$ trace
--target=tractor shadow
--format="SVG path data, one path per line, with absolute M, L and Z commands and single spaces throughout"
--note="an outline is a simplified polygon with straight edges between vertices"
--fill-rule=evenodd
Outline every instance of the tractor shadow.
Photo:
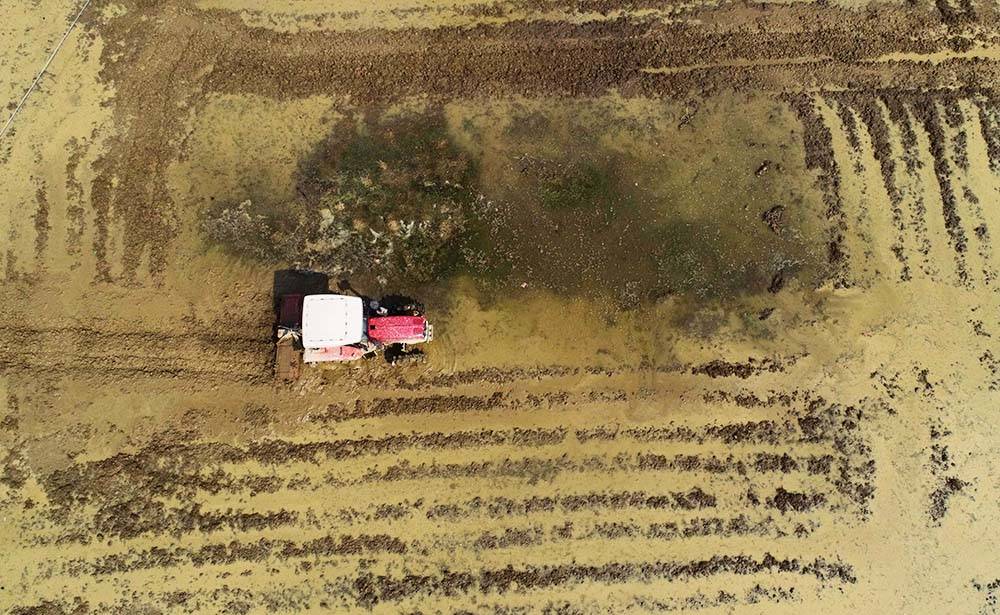
M 307 295 L 329 293 L 329 277 L 326 273 L 306 270 L 286 269 L 275 271 L 273 276 L 272 303 L 275 316 L 279 313 L 281 296 L 296 294 Z

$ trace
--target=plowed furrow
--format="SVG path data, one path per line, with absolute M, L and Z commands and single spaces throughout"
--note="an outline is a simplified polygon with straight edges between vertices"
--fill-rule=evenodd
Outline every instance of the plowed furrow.
M 422 462 L 416 463 L 405 461 L 384 467 L 372 467 L 360 476 L 347 477 L 331 473 L 327 475 L 326 483 L 336 487 L 350 487 L 378 482 L 449 480 L 468 478 L 496 479 L 513 478 L 524 480 L 529 484 L 541 481 L 550 481 L 561 473 L 610 472 L 666 472 L 745 476 L 752 473 L 789 472 L 795 471 L 808 472 L 812 468 L 816 475 L 823 475 L 823 470 L 829 468 L 826 458 L 805 457 L 795 458 L 785 455 L 760 455 L 746 458 L 674 454 L 668 455 L 653 453 L 622 453 L 612 458 L 596 455 L 573 459 L 566 457 L 525 457 L 491 461 L 456 463 Z
M 839 170 L 838 193 L 846 226 L 843 236 L 843 245 L 849 260 L 849 266 L 854 282 L 867 285 L 880 276 L 882 270 L 888 265 L 886 257 L 888 251 L 874 239 L 879 229 L 875 223 L 878 218 L 872 208 L 867 185 L 864 181 L 866 167 L 862 158 L 862 142 L 857 120 L 852 109 L 844 103 L 833 100 L 828 100 L 824 97 L 817 101 L 817 109 L 825 126 L 829 127 L 832 164 Z
M 842 286 L 850 286 L 851 282 L 848 278 L 848 256 L 844 244 L 848 226 L 841 194 L 841 172 L 836 163 L 833 154 L 833 135 L 824 122 L 814 97 L 804 94 L 788 97 L 788 102 L 798 116 L 803 126 L 803 143 L 805 151 L 805 162 L 807 169 L 816 171 L 818 176 L 818 186 L 822 194 L 826 208 L 825 217 L 829 221 L 830 227 L 827 243 L 827 259 L 832 270 L 835 284 Z
M 911 279 L 911 271 L 907 253 L 911 248 L 906 240 L 906 219 L 903 212 L 903 197 L 896 183 L 896 159 L 893 153 L 892 140 L 886 112 L 878 99 L 851 91 L 840 98 L 842 104 L 848 104 L 856 112 L 867 129 L 872 145 L 872 153 L 879 165 L 883 187 L 890 202 L 894 239 L 889 249 L 898 261 L 900 266 L 899 280 L 904 282 Z
M 542 382 L 560 379 L 575 380 L 587 376 L 601 376 L 608 377 L 639 374 L 672 374 L 685 373 L 712 378 L 733 378 L 745 380 L 761 375 L 786 372 L 795 365 L 802 355 L 748 357 L 744 360 L 716 359 L 708 362 L 695 364 L 673 364 L 661 365 L 643 364 L 628 366 L 606 366 L 594 365 L 579 367 L 554 365 L 545 367 L 521 368 L 479 368 L 442 373 L 421 374 L 415 377 L 409 377 L 394 373 L 381 372 L 357 375 L 358 383 L 365 386 L 413 391 L 436 389 L 453 390 L 464 385 L 507 385 L 524 382 Z
M 839 559 L 812 555 L 774 555 L 763 549 L 752 550 L 756 555 L 722 553 L 703 557 L 639 560 L 629 557 L 594 562 L 469 566 L 444 564 L 415 572 L 396 565 L 387 570 L 345 565 L 339 560 L 319 556 L 299 562 L 295 567 L 279 570 L 267 559 L 255 559 L 257 546 L 225 546 L 205 555 L 205 560 L 224 562 L 240 554 L 248 560 L 235 560 L 247 575 L 210 576 L 227 569 L 227 565 L 206 563 L 199 567 L 179 566 L 157 569 L 120 573 L 118 580 L 109 575 L 89 577 L 94 607 L 107 612 L 121 612 L 160 598 L 159 606 L 191 604 L 222 611 L 236 602 L 243 608 L 259 607 L 272 611 L 301 611 L 317 604 L 345 611 L 371 609 L 377 612 L 399 612 L 417 606 L 438 608 L 461 605 L 467 610 L 487 600 L 499 600 L 501 611 L 517 604 L 519 610 L 538 604 L 541 595 L 547 600 L 571 600 L 576 606 L 587 604 L 590 599 L 576 593 L 587 587 L 609 592 L 623 587 L 627 592 L 610 600 L 621 609 L 629 608 L 619 602 L 623 596 L 641 596 L 647 591 L 665 601 L 676 595 L 684 596 L 694 582 L 715 596 L 737 591 L 753 603 L 767 598 L 774 583 L 793 583 L 798 589 L 844 591 L 857 581 L 853 566 Z M 123 580 L 156 579 L 156 589 L 124 595 L 115 587 Z M 596 609 L 609 605 L 607 597 L 592 605 Z M 191 576 L 201 579 L 196 587 L 190 584 Z M 736 597 L 719 602 L 731 605 Z M 72 577 L 64 578 L 72 585 L 77 581 Z M 154 559 L 171 555 L 155 553 Z
M 665 522 L 642 525 L 635 523 L 615 521 L 598 523 L 579 532 L 581 539 L 594 540 L 612 540 L 624 538 L 638 538 L 658 540 L 674 540 L 684 538 L 711 536 L 726 538 L 749 536 L 780 538 L 793 535 L 799 538 L 806 538 L 818 523 L 811 521 L 792 523 L 782 523 L 770 517 L 751 522 L 744 514 L 736 517 L 727 518 L 713 517 L 692 519 L 681 522 Z
M 989 239 L 989 216 L 971 179 L 981 182 L 982 160 L 993 166 L 990 107 L 985 95 L 974 90 L 911 90 L 896 88 L 868 93 L 856 90 L 826 94 L 829 103 L 803 95 L 789 99 L 805 126 L 806 166 L 820 170 L 820 186 L 826 196 L 833 237 L 830 246 L 831 263 L 850 257 L 849 270 L 863 272 L 862 279 L 888 277 L 906 282 L 917 272 L 909 265 L 907 253 L 913 251 L 919 254 L 921 275 L 938 280 L 955 279 L 957 284 L 967 287 L 978 280 L 989 284 L 998 276 Z M 890 216 L 872 206 L 873 197 L 868 169 L 878 164 Z M 934 216 L 933 202 L 940 203 L 940 216 Z M 881 245 L 874 237 L 895 237 Z M 897 168 L 896 160 L 905 162 L 905 172 Z M 839 163 L 834 152 L 847 152 Z M 867 130 L 862 133 L 855 112 Z M 954 277 L 940 274 L 941 270 L 954 272 Z M 977 115 L 980 129 L 970 120 Z M 976 109 L 966 112 L 975 100 Z M 948 246 L 937 245 L 944 238 Z
M 776 539 L 790 536 L 806 538 L 816 525 L 816 521 L 779 519 L 770 516 L 754 519 L 739 514 L 734 517 L 696 517 L 682 520 L 641 523 L 610 521 L 594 521 L 581 518 L 552 525 L 536 524 L 487 530 L 469 530 L 457 533 L 424 534 L 417 538 L 383 534 L 328 534 L 305 540 L 291 540 L 261 537 L 255 540 L 243 538 L 191 547 L 173 546 L 123 551 L 89 559 L 71 559 L 59 565 L 58 573 L 71 576 L 108 575 L 138 571 L 188 566 L 196 568 L 229 565 L 244 562 L 280 561 L 284 567 L 294 567 L 298 558 L 370 557 L 382 554 L 420 553 L 429 549 L 476 553 L 482 551 L 525 547 L 564 548 L 558 543 L 587 541 L 628 540 L 672 541 L 708 537 L 725 539 L 749 536 Z
M 686 587 L 680 588 L 669 579 L 654 581 L 629 581 L 612 585 L 613 591 L 598 599 L 580 593 L 579 586 L 570 585 L 549 587 L 543 594 L 536 592 L 484 597 L 473 594 L 449 596 L 436 595 L 409 599 L 404 603 L 379 603 L 363 611 L 389 615 L 414 608 L 460 613 L 529 613 L 534 611 L 575 613 L 608 612 L 627 614 L 699 611 L 710 609 L 758 609 L 771 604 L 784 608 L 802 603 L 809 579 L 801 577 L 790 579 L 794 584 L 776 585 L 759 576 L 735 577 L 730 575 L 719 588 L 693 591 Z M 324 590 L 268 583 L 245 589 L 233 582 L 198 591 L 183 588 L 167 591 L 149 591 L 138 597 L 101 602 L 99 606 L 107 612 L 118 613 L 155 610 L 166 605 L 172 608 L 195 608 L 215 613 L 255 607 L 272 612 L 300 612 L 314 607 L 349 612 L 360 608 L 348 594 L 350 584 L 344 581 L 343 594 L 334 592 L 334 587 L 319 578 L 315 583 Z M 73 601 L 46 601 L 44 608 L 61 608 L 72 611 Z M 816 587 L 817 593 L 827 588 Z
M 123 506 L 99 507 L 93 518 L 80 521 L 97 533 L 128 538 L 149 532 L 166 533 L 177 536 L 194 532 L 209 533 L 224 531 L 243 533 L 270 530 L 296 524 L 301 518 L 318 514 L 329 528 L 370 527 L 381 522 L 399 523 L 408 520 L 456 523 L 474 520 L 497 520 L 555 514 L 564 516 L 579 513 L 606 515 L 615 511 L 696 511 L 715 508 L 719 498 L 695 486 L 688 491 L 660 493 L 641 491 L 597 491 L 524 497 L 476 497 L 454 501 L 421 498 L 401 501 L 384 492 L 373 503 L 355 505 L 319 513 L 312 508 L 268 511 L 259 497 L 249 498 L 258 507 L 251 512 L 227 510 L 214 512 L 197 501 L 185 506 L 168 507 L 155 500 L 137 499 Z M 64 547 L 71 543 L 89 544 L 93 538 L 75 531 L 36 539 L 37 544 L 58 544 Z M 125 526 L 115 526 L 113 514 L 132 515 L 136 522 Z M 299 491 L 281 499 L 282 504 L 292 501 L 313 502 Z
M 935 105 L 914 105 L 914 112 L 921 122 L 928 137 L 935 175 L 937 179 L 944 222 L 954 254 L 954 262 L 959 281 L 962 285 L 969 285 L 969 275 L 965 253 L 968 247 L 968 240 L 958 210 L 951 178 L 951 173 L 941 121 L 940 112 Z
M 989 163 L 991 170 L 995 173 L 1000 174 L 1000 116 L 995 105 L 987 101 L 979 100 L 976 105 L 981 128 L 981 134 L 986 143 Z
M 1000 209 L 991 205 L 989 195 L 997 194 L 1000 189 L 1000 175 L 990 172 L 990 146 L 985 137 L 986 128 L 982 123 L 974 99 L 959 101 L 959 109 L 968 125 L 967 153 L 971 162 L 970 169 L 961 174 L 963 202 L 967 207 L 975 221 L 972 230 L 972 242 L 976 244 L 985 283 L 994 283 L 1000 273 L 1000 255 L 993 244 L 994 235 L 1000 227 Z
M 937 259 L 932 258 L 932 242 L 927 220 L 927 207 L 925 203 L 924 190 L 919 182 L 921 162 L 918 137 L 915 129 L 916 123 L 903 101 L 895 92 L 882 93 L 880 99 L 889 114 L 890 134 L 894 135 L 892 153 L 904 162 L 905 170 L 897 176 L 902 209 L 905 215 L 907 229 L 904 235 L 904 244 L 907 237 L 911 237 L 909 243 L 914 246 L 919 262 L 919 271 L 912 272 L 932 280 L 941 280 L 940 265 Z
M 233 541 L 206 545 L 193 550 L 182 548 L 153 548 L 148 550 L 104 557 L 92 563 L 72 562 L 64 573 L 74 576 L 85 575 L 105 575 L 137 570 L 174 567 L 182 564 L 196 567 L 228 565 L 239 562 L 258 562 L 273 558 L 284 560 L 295 558 L 364 555 L 369 556 L 381 553 L 401 554 L 407 552 L 407 545 L 398 538 L 385 535 L 347 535 L 333 536 L 329 535 L 303 542 L 262 538 L 252 542 Z
M 629 562 L 616 562 L 601 566 L 561 565 L 538 567 L 509 567 L 502 569 L 487 569 L 476 572 L 443 572 L 436 575 L 415 575 L 395 576 L 368 574 L 358 576 L 353 583 L 361 605 L 370 607 L 380 602 L 398 600 L 415 595 L 447 595 L 494 592 L 501 595 L 511 592 L 524 592 L 560 585 L 587 582 L 614 584 L 637 580 L 645 582 L 664 579 L 677 580 L 708 577 L 719 574 L 750 575 L 764 573 L 784 573 L 810 576 L 823 580 L 835 580 L 842 583 L 852 583 L 856 580 L 851 566 L 838 562 L 832 563 L 820 558 L 804 562 L 794 558 L 778 559 L 766 554 L 759 558 L 743 555 L 718 555 L 709 559 L 683 562 L 663 561 L 635 563 Z

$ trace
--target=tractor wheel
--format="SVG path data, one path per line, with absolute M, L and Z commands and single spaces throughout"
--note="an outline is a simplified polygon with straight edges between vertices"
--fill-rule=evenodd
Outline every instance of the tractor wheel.
M 387 310 L 387 315 L 392 316 L 421 316 L 424 312 L 424 305 L 410 297 L 401 295 L 389 295 L 384 297 L 380 302 L 380 306 Z
M 397 366 L 401 366 L 419 364 L 426 361 L 426 356 L 421 349 L 407 349 L 399 345 L 395 345 L 385 350 L 385 359 L 390 365 Z

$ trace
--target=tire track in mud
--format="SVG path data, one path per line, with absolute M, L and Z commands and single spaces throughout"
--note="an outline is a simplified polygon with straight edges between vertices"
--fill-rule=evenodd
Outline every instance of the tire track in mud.
M 872 8 L 904 23 L 893 33 L 850 11 L 801 5 L 792 8 L 772 5 L 749 24 L 736 7 L 721 7 L 701 12 L 698 23 L 663 24 L 653 20 L 594 21 L 579 24 L 513 21 L 505 24 L 436 29 L 431 33 L 419 30 L 368 32 L 315 32 L 291 35 L 257 29 L 252 40 L 241 31 L 230 47 L 220 51 L 204 84 L 208 90 L 223 93 L 253 92 L 274 97 L 307 96 L 329 91 L 334 83 L 338 92 L 373 101 L 423 94 L 465 96 L 490 95 L 494 93 L 595 95 L 613 88 L 627 89 L 627 94 L 678 95 L 697 90 L 726 88 L 782 90 L 785 84 L 846 84 L 847 80 L 882 88 L 916 70 L 925 84 L 963 67 L 964 59 L 937 66 L 911 66 L 893 62 L 872 71 L 863 63 L 890 53 L 929 53 L 948 46 L 948 38 L 940 33 L 939 24 L 922 12 Z M 800 65 L 798 59 L 834 58 L 818 66 Z M 580 56 L 588 58 L 588 70 L 581 72 Z M 837 26 L 813 30 L 817 22 Z M 802 76 L 820 71 L 819 78 Z
M 164 378 L 184 377 L 196 381 L 220 378 L 245 382 L 264 382 L 271 378 L 272 345 L 268 338 L 235 336 L 218 333 L 197 332 L 183 333 L 144 331 L 108 331 L 85 326 L 59 327 L 40 327 L 6 323 L 0 329 L 0 367 L 11 373 L 84 376 L 119 382 L 122 377 L 139 378 L 155 377 Z
M 262 330 L 260 335 L 244 336 L 193 330 L 189 332 L 109 330 L 103 324 L 63 326 L 34 326 L 21 324 L 23 319 L 15 319 L 0 326 L 0 366 L 9 372 L 83 376 L 119 381 L 123 378 L 183 377 L 200 381 L 221 377 L 249 383 L 267 383 L 272 379 L 273 343 L 265 327 L 251 326 Z M 642 365 L 638 367 L 554 366 L 535 368 L 482 368 L 455 372 L 408 375 L 382 369 L 356 375 L 355 384 L 363 388 L 397 389 L 402 391 L 449 390 L 466 385 L 503 385 L 587 376 L 617 376 L 642 373 L 657 374 L 689 373 L 714 378 L 731 377 L 744 380 L 767 373 L 781 373 L 794 366 L 800 357 L 792 355 L 785 357 L 748 357 L 746 361 L 728 361 L 720 359 L 697 365 Z M 453 412 L 457 409 L 479 411 L 514 405 L 502 391 L 485 398 L 456 396 L 452 394 L 360 400 L 351 408 L 334 404 L 317 421 L 338 422 L 391 415 Z M 528 398 L 517 403 L 538 406 L 543 403 L 568 403 L 568 393 L 562 392 Z M 623 399 L 624 393 L 589 391 L 583 394 L 590 402 Z

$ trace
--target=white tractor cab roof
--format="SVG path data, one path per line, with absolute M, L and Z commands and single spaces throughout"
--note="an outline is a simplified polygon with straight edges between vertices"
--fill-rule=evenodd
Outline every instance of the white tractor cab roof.
M 304 296 L 302 320 L 302 343 L 306 349 L 316 349 L 354 344 L 362 341 L 364 337 L 363 301 L 360 297 L 328 294 Z

